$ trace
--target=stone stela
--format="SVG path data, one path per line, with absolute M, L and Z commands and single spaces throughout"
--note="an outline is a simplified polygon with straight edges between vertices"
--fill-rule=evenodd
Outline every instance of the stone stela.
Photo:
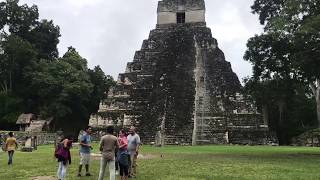
M 224 53 L 220 50 L 216 39 L 212 37 L 211 30 L 206 26 L 205 15 L 205 0 L 163 0 L 158 2 L 158 15 L 156 28 L 150 31 L 149 38 L 143 41 L 141 49 L 136 51 L 132 62 L 128 63 L 124 73 L 119 74 L 117 84 L 108 91 L 108 98 L 101 101 L 98 113 L 91 116 L 89 125 L 102 128 L 112 124 L 122 127 L 136 126 L 143 142 L 148 143 L 154 142 L 158 145 L 171 144 L 189 145 L 208 144 L 268 144 L 277 143 L 275 135 L 269 131 L 268 122 L 263 121 L 262 115 L 257 112 L 254 102 L 251 101 L 241 93 L 242 87 L 236 74 L 232 71 L 230 63 L 225 60 Z

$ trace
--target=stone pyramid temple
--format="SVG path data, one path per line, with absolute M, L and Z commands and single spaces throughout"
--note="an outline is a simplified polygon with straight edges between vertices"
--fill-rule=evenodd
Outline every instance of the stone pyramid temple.
M 91 116 L 89 124 L 94 127 L 100 128 L 110 125 L 116 125 L 122 127 L 136 126 L 141 138 L 144 143 L 155 143 L 159 145 L 170 144 L 194 145 L 201 144 L 269 144 L 277 141 L 269 131 L 267 123 L 257 111 L 254 103 L 241 93 L 242 87 L 236 74 L 232 71 L 230 63 L 225 60 L 224 53 L 220 50 L 216 39 L 212 37 L 211 30 L 206 26 L 205 15 L 205 0 L 163 0 L 158 2 L 158 15 L 156 28 L 150 32 L 149 38 L 143 41 L 141 49 L 135 52 L 133 60 L 127 64 L 125 72 L 120 74 L 116 85 L 108 91 L 108 97 L 101 102 L 98 113 Z

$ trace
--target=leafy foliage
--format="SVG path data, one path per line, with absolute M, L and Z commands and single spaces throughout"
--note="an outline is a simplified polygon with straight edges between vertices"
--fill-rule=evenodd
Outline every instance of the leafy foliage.
M 43 20 L 38 20 L 39 15 L 37 6 L 18 5 L 19 0 L 8 0 L 0 3 L 0 93 L 0 128 L 9 127 L 5 124 L 11 124 L 11 128 L 14 128 L 15 121 L 20 113 L 33 113 L 44 118 L 54 117 L 55 129 L 61 128 L 66 131 L 77 133 L 82 128 L 87 125 L 90 114 L 97 111 L 100 100 L 108 89 L 113 83 L 112 77 L 105 75 L 101 68 L 97 66 L 92 70 L 88 69 L 87 60 L 81 57 L 74 47 L 70 47 L 68 50 L 60 59 L 58 55 L 57 44 L 59 43 L 60 31 L 59 27 L 54 25 L 53 21 Z
M 278 137 L 286 143 L 291 136 L 298 133 L 306 128 L 315 126 L 315 120 L 318 112 L 318 119 L 320 119 L 320 97 L 318 91 L 320 91 L 320 85 L 319 81 L 320 77 L 320 32 L 320 10 L 319 1 L 315 0 L 256 0 L 252 7 L 253 13 L 257 13 L 261 24 L 266 26 L 263 33 L 248 40 L 247 49 L 244 58 L 253 64 L 253 76 L 246 81 L 246 89 L 254 96 L 261 108 L 269 109 L 266 116 L 268 116 L 271 127 L 277 130 L 279 136 L 284 133 L 286 137 Z M 309 107 L 302 110 L 296 107 Z M 314 97 L 316 101 L 312 101 L 311 97 Z M 299 113 L 305 114 L 303 117 Z

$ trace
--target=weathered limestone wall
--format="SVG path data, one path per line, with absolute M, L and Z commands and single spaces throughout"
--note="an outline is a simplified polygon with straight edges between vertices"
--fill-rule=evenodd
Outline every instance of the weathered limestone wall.
M 312 129 L 314 130 L 310 130 L 298 136 L 291 139 L 291 144 L 295 146 L 305 146 L 320 147 L 320 129 Z
M 127 64 L 125 72 L 120 74 L 116 85 L 108 93 L 108 98 L 102 101 L 98 113 L 91 122 L 95 122 L 99 125 L 105 123 L 124 127 L 135 125 L 144 143 L 154 142 L 157 136 L 157 142 L 163 144 L 246 144 L 267 144 L 273 140 L 273 135 L 269 133 L 268 127 L 264 123 L 253 102 L 241 94 L 242 87 L 236 74 L 232 71 L 230 62 L 226 61 L 223 53 L 218 47 L 217 40 L 212 37 L 211 30 L 207 28 L 203 18 L 205 9 L 203 0 L 164 0 L 159 2 L 158 10 L 159 16 L 157 27 L 150 32 L 148 39 L 144 40 L 140 50 L 136 51 L 133 60 Z M 175 12 L 186 11 L 186 18 L 196 23 L 185 23 L 179 24 L 167 23 L 177 19 Z
M 157 24 L 176 24 L 176 13 L 172 12 L 159 12 L 158 15 L 157 20 Z
M 187 11 L 186 14 L 186 23 L 202 22 L 205 22 L 205 10 L 196 10 L 194 11 Z
M 188 11 L 195 10 L 204 10 L 205 8 L 205 4 L 204 0 L 163 0 L 158 2 L 158 7 L 157 12 L 175 12 L 184 10 Z
M 157 23 L 158 25 L 169 24 L 176 24 L 177 22 L 177 13 L 180 12 L 184 12 L 185 14 L 185 23 L 205 22 L 205 5 L 203 0 L 162 0 L 164 1 L 159 1 L 158 6 L 158 14 Z
M 233 129 L 232 131 L 228 131 L 228 140 L 230 144 L 249 145 L 278 145 L 278 141 L 275 134 L 270 132 L 269 131 L 267 128 L 258 128 L 254 129 L 250 128 L 241 128 L 237 129 Z
M 196 10 L 194 11 L 186 11 L 185 14 L 185 23 L 203 22 L 205 22 L 205 10 Z M 177 13 L 175 12 L 159 12 L 158 14 L 157 23 L 158 25 L 167 24 L 176 24 L 177 22 Z

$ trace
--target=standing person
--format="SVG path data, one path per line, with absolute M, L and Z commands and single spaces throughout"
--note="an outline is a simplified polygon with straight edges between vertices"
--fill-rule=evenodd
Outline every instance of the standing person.
M 83 134 L 81 135 L 80 140 L 80 163 L 78 171 L 78 176 L 82 176 L 81 175 L 82 166 L 85 165 L 86 172 L 85 176 L 91 176 L 90 172 L 89 172 L 90 154 L 92 149 L 93 149 L 91 145 L 91 136 L 90 136 L 92 132 L 92 129 L 89 125 L 85 130 Z
M 113 126 L 108 126 L 107 129 L 107 133 L 105 136 L 101 137 L 100 146 L 100 150 L 102 153 L 102 155 L 100 163 L 100 167 L 99 178 L 98 180 L 103 180 L 104 178 L 105 169 L 107 164 L 109 165 L 110 179 L 111 180 L 115 180 L 115 150 L 119 148 L 117 137 L 113 135 L 114 130 Z
M 127 150 L 128 146 L 128 141 L 126 136 L 126 132 L 124 130 L 120 130 L 119 135 L 118 141 L 119 143 L 118 159 L 120 170 L 120 174 L 121 180 L 126 180 L 128 179 L 129 171 L 129 159 L 130 157 Z
M 68 163 L 70 166 L 71 162 L 71 156 L 70 149 L 72 146 L 72 140 L 69 138 L 65 138 L 65 139 L 61 141 L 61 142 L 57 144 L 55 155 L 57 159 L 59 164 L 57 174 L 58 179 L 61 180 L 65 180 L 66 175 L 67 171 Z
M 117 155 L 118 157 L 118 149 L 115 149 L 115 175 L 119 175 L 119 165 Z M 114 131 L 114 135 L 117 136 L 120 134 L 117 135 Z
M 13 161 L 13 159 L 14 151 L 18 148 L 18 144 L 15 137 L 14 136 L 13 132 L 9 132 L 8 134 L 9 136 L 6 141 L 6 145 L 5 143 L 6 148 L 5 148 L 8 152 L 8 165 L 12 165 Z
M 137 174 L 137 158 L 139 150 L 140 143 L 140 138 L 138 134 L 137 134 L 134 126 L 131 126 L 129 130 L 129 134 L 127 138 L 128 140 L 128 149 L 130 156 L 130 162 L 129 173 L 129 177 L 135 177 Z
M 115 152 L 115 175 L 119 175 L 119 167 L 118 156 L 117 158 L 118 154 L 118 149 L 116 149 Z

